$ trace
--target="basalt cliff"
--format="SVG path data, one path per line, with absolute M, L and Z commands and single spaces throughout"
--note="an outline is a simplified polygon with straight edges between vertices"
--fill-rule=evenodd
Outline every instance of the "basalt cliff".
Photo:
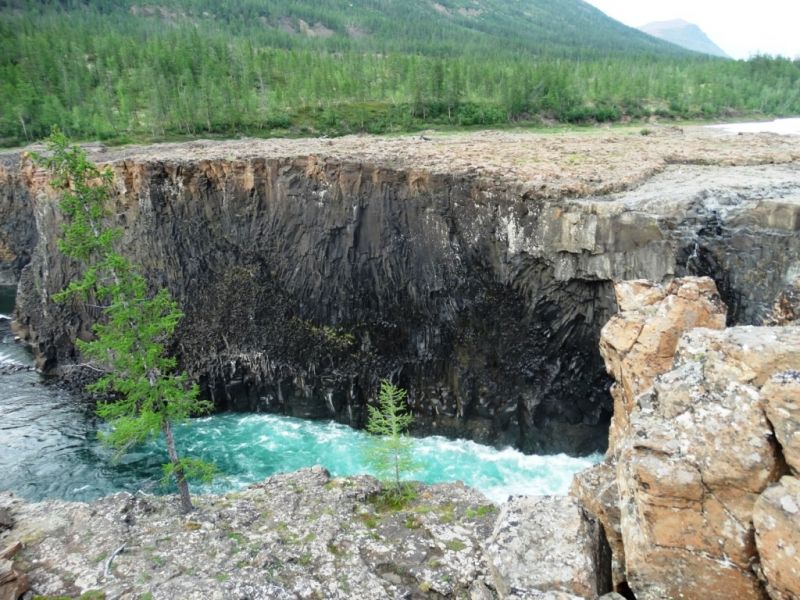
M 274 411 L 305 417 L 325 417 L 359 425 L 380 378 L 388 377 L 409 391 L 419 431 L 457 435 L 531 451 L 584 453 L 605 448 L 612 411 L 608 378 L 598 348 L 600 329 L 618 309 L 612 281 L 640 278 L 661 282 L 683 274 L 709 275 L 717 284 L 730 324 L 762 324 L 776 299 L 800 274 L 800 138 L 765 135 L 729 136 L 697 129 L 657 128 L 648 132 L 628 131 L 561 135 L 494 133 L 428 137 L 202 142 L 116 149 L 89 147 L 90 158 L 113 169 L 117 191 L 108 219 L 125 230 L 121 249 L 141 265 L 153 287 L 169 287 L 186 313 L 172 350 L 219 408 Z M 16 331 L 35 348 L 41 369 L 68 376 L 78 358 L 72 340 L 89 335 L 96 313 L 91 306 L 54 304 L 50 297 L 75 275 L 77 268 L 56 251 L 60 220 L 47 175 L 21 153 L 0 156 L 0 277 L 18 282 Z

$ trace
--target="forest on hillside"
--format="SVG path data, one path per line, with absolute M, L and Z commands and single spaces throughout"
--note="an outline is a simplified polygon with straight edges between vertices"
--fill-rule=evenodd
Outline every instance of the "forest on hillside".
M 203 135 L 306 135 L 406 131 L 433 126 L 490 126 L 548 121 L 580 123 L 642 119 L 655 115 L 665 118 L 712 118 L 745 114 L 786 115 L 800 113 L 800 60 L 760 56 L 747 61 L 725 60 L 682 51 L 617 24 L 596 11 L 576 12 L 585 4 L 568 0 L 553 14 L 514 13 L 521 0 L 506 0 L 502 11 L 478 12 L 490 0 L 435 3 L 433 12 L 394 0 L 356 0 L 360 10 L 344 13 L 341 0 L 324 0 L 316 3 L 246 0 L 166 0 L 157 5 L 118 0 L 102 2 L 0 0 L 0 145 L 18 145 L 44 137 L 55 123 L 71 137 L 119 142 Z

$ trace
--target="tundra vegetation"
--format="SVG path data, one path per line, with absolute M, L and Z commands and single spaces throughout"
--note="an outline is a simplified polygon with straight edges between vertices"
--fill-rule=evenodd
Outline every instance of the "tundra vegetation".
M 761 56 L 739 62 L 691 53 L 614 22 L 588 5 L 574 0 L 442 0 L 435 2 L 396 0 L 327 0 L 320 2 L 241 0 L 233 3 L 214 0 L 79 0 L 57 1 L 6 0 L 0 13 L 0 144 L 15 145 L 45 137 L 54 123 L 72 137 L 121 142 L 210 135 L 270 136 L 400 132 L 429 127 L 502 126 L 548 122 L 591 123 L 650 118 L 705 119 L 743 115 L 786 115 L 800 113 L 800 60 Z
M 60 194 L 59 207 L 66 220 L 58 248 L 78 265 L 83 273 L 53 298 L 58 302 L 81 302 L 101 307 L 102 317 L 93 327 L 94 338 L 89 341 L 76 340 L 77 346 L 93 370 L 101 372 L 99 378 L 86 389 L 101 396 L 96 413 L 111 424 L 111 429 L 100 437 L 120 455 L 134 446 L 163 433 L 169 460 L 164 467 L 164 480 L 173 479 L 178 487 L 182 512 L 192 511 L 192 504 L 187 480 L 193 478 L 208 480 L 213 476 L 213 466 L 199 459 L 180 457 L 173 434 L 173 424 L 212 410 L 211 403 L 199 398 L 198 386 L 188 384 L 186 373 L 176 371 L 176 358 L 167 355 L 165 346 L 183 315 L 166 288 L 152 294 L 146 281 L 134 265 L 113 247 L 123 233 L 120 228 L 106 226 L 108 201 L 113 188 L 113 173 L 109 170 L 99 170 L 80 147 L 70 145 L 65 135 L 56 130 L 49 138 L 46 155 L 34 155 L 34 159 L 53 173 L 51 184 Z

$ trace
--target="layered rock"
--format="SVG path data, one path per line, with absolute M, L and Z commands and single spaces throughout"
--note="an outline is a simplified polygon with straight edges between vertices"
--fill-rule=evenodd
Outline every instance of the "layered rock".
M 30 260 L 37 234 L 33 212 L 33 205 L 19 172 L 19 161 L 17 157 L 11 156 L 4 157 L 0 155 L 0 285 L 16 285 L 24 267 Z
M 793 542 L 800 531 L 800 522 L 792 515 L 794 478 L 788 476 L 772 487 L 796 460 L 798 381 L 797 371 L 800 366 L 800 327 L 737 327 L 719 330 L 723 317 L 715 287 L 707 281 L 690 279 L 673 281 L 673 295 L 663 294 L 663 288 L 635 282 L 617 285 L 621 313 L 603 331 L 603 346 L 609 370 L 616 375 L 626 426 L 616 427 L 606 463 L 578 476 L 572 490 L 602 522 L 612 548 L 615 586 L 629 586 L 639 600 L 684 599 L 765 598 L 767 589 L 774 598 L 791 598 Z M 680 304 L 680 288 L 692 289 L 691 298 L 671 320 L 660 318 Z M 647 328 L 640 315 L 650 315 L 650 333 L 639 346 L 635 345 Z M 698 324 L 712 325 L 718 329 L 690 328 Z M 671 362 L 665 349 L 675 352 Z M 775 581 L 778 572 L 787 574 Z
M 420 432 L 453 434 L 534 451 L 586 452 L 604 447 L 611 408 L 605 389 L 608 383 L 597 348 L 600 328 L 615 310 L 611 281 L 643 277 L 660 282 L 685 272 L 702 272 L 715 278 L 736 322 L 758 322 L 796 268 L 800 142 L 792 138 L 748 136 L 723 141 L 705 132 L 660 131 L 658 135 L 551 136 L 487 134 L 449 137 L 425 143 L 417 138 L 208 142 L 115 150 L 91 149 L 91 157 L 114 168 L 119 193 L 111 210 L 113 223 L 125 228 L 122 250 L 143 267 L 152 285 L 169 287 L 187 313 L 173 347 L 181 361 L 220 408 L 278 411 L 305 417 L 331 417 L 359 426 L 380 378 L 389 377 L 408 389 Z M 89 307 L 54 305 L 49 299 L 77 270 L 60 256 L 54 243 L 60 226 L 46 175 L 28 164 L 21 177 L 30 206 L 19 212 L 39 237 L 20 285 L 17 329 L 36 349 L 42 369 L 53 370 L 78 359 L 71 341 L 88 335 L 96 312 Z

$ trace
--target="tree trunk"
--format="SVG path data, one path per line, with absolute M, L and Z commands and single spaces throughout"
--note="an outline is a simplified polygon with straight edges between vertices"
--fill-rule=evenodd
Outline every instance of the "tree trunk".
M 185 515 L 193 510 L 188 485 L 182 468 L 180 468 L 180 461 L 176 449 L 175 442 L 170 421 L 165 419 L 163 426 L 163 431 L 165 436 L 168 454 L 174 468 L 173 472 L 180 495 L 181 510 Z

